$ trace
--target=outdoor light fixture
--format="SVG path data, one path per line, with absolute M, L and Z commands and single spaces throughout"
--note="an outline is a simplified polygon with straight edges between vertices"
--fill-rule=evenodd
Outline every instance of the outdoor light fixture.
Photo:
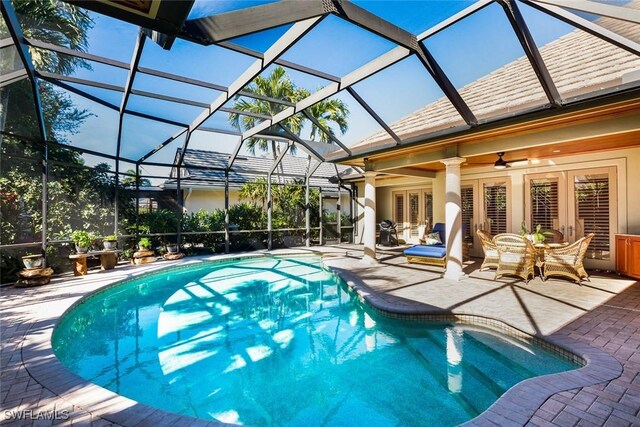
M 504 154 L 504 152 L 499 152 L 495 154 L 497 154 L 499 158 L 494 164 L 494 168 L 497 169 L 506 169 L 507 167 L 507 163 L 502 157 Z

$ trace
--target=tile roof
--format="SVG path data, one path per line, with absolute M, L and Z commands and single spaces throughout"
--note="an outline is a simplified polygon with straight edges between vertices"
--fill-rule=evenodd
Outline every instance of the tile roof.
M 566 99 L 633 81 L 640 81 L 640 58 L 582 30 L 575 30 L 538 49 L 544 62 L 563 99 Z M 549 102 L 526 56 L 522 57 L 461 88 L 459 92 L 477 118 L 482 119 L 541 106 Z M 390 128 L 404 140 L 417 137 L 464 124 L 462 119 L 447 98 L 443 97 L 432 103 L 391 124 Z M 601 18 L 596 21 L 599 25 L 635 41 L 640 41 L 640 25 L 609 18 Z M 396 143 L 385 131 L 380 130 L 351 147 L 357 151 Z M 624 6 L 640 10 L 640 1 L 634 0 Z
M 188 176 L 181 178 L 181 186 L 219 187 L 224 186 L 225 174 L 223 169 L 227 166 L 230 154 L 226 153 L 203 150 L 187 149 L 184 158 L 184 162 Z M 272 158 L 266 157 L 244 156 L 239 155 L 234 162 L 229 174 L 230 186 L 236 188 L 259 177 L 266 177 L 274 162 Z M 274 173 L 273 182 L 278 182 L 277 171 L 282 173 L 284 182 L 291 182 L 295 179 L 303 180 L 307 171 L 308 159 L 287 155 L 282 160 L 282 169 L 278 168 Z M 352 167 L 330 163 L 323 163 L 318 168 L 310 180 L 310 186 L 315 187 L 323 187 L 337 189 L 336 183 L 329 182 L 329 178 L 336 176 L 336 166 L 341 175 Z M 172 172 L 172 179 L 165 181 L 164 186 L 175 187 L 175 172 Z M 222 170 L 200 169 L 200 167 L 218 168 Z M 314 159 L 312 165 L 317 164 Z

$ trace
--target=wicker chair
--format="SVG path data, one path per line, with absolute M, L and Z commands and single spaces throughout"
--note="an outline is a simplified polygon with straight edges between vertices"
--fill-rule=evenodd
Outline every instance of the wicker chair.
M 560 276 L 569 278 L 575 280 L 579 285 L 583 279 L 589 280 L 589 276 L 584 268 L 583 261 L 591 240 L 595 236 L 594 232 L 567 246 L 560 248 L 544 248 L 544 256 L 543 281 L 546 277 L 553 276 Z
M 477 230 L 477 234 L 480 240 L 484 254 L 484 259 L 482 264 L 480 268 L 480 272 L 485 269 L 494 269 L 498 268 L 499 259 L 499 255 L 496 246 L 493 242 L 493 236 L 489 233 L 483 230 Z
M 520 235 L 508 233 L 495 235 L 493 242 L 496 246 L 499 255 L 499 259 L 495 280 L 505 275 L 512 275 L 524 279 L 527 284 L 530 277 L 535 277 L 534 271 L 536 252 L 535 248 L 531 242 Z
M 544 232 L 546 237 L 545 242 L 550 243 L 560 243 L 564 241 L 564 237 L 563 233 L 558 230 L 552 229 L 542 231 Z

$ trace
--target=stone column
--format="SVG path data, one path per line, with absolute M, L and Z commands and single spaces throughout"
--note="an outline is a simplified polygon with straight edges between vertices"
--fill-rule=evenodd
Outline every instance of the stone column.
M 364 205 L 364 230 L 363 234 L 364 248 L 364 255 L 363 260 L 372 263 L 377 263 L 376 252 L 376 232 L 377 228 L 376 219 L 376 186 L 375 179 L 378 173 L 374 171 L 364 171 L 365 179 L 365 189 L 364 193 L 365 198 Z
M 455 156 L 454 158 L 445 159 L 440 161 L 446 166 L 445 187 L 446 191 L 445 200 L 446 248 L 446 269 L 444 277 L 450 279 L 458 281 L 462 275 L 463 261 L 462 252 L 463 254 L 462 246 L 463 242 L 462 229 L 461 194 L 461 189 L 460 166 L 466 159 Z

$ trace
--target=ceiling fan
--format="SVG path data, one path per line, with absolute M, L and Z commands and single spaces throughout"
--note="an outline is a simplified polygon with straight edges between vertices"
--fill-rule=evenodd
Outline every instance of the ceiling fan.
M 525 158 L 521 159 L 516 159 L 508 160 L 502 159 L 506 152 L 497 152 L 498 159 L 493 163 L 480 163 L 468 162 L 465 164 L 472 165 L 481 165 L 485 166 L 492 165 L 495 169 L 500 170 L 505 169 L 511 167 L 513 163 L 528 161 L 529 159 Z

